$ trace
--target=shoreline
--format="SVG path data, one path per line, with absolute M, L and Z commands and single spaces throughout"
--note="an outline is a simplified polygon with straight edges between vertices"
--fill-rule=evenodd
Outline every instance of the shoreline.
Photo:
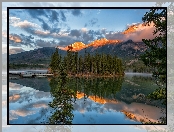
M 104 75 L 90 74 L 78 74 L 72 75 L 74 74 L 68 74 L 67 77 L 71 77 L 69 78 L 73 77 L 77 78 L 75 77 L 80 78 L 80 77 L 87 78 L 111 78 L 118 77 L 122 77 L 126 74 L 124 72 L 123 74 L 109 75 Z M 59 75 L 53 75 L 53 77 L 59 77 Z

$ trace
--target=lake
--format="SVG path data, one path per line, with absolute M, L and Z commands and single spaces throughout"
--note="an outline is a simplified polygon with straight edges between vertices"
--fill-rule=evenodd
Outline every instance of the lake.
M 153 91 L 158 88 L 150 74 L 134 73 L 126 73 L 124 77 L 118 78 L 68 78 L 65 82 L 58 78 L 29 78 L 9 79 L 9 123 L 12 124 L 142 124 L 142 122 L 149 122 L 149 120 L 153 122 L 157 122 L 161 116 L 165 116 L 166 115 L 160 111 L 164 109 L 159 101 L 151 100 L 146 98 L 146 94 L 147 95 Z

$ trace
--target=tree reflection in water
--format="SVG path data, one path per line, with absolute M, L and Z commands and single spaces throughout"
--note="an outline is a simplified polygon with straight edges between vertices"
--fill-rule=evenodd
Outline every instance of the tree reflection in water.
M 50 92 L 53 98 L 53 101 L 49 103 L 49 105 L 52 109 L 52 114 L 49 118 L 49 124 L 72 124 L 72 121 L 74 117 L 73 112 L 74 108 L 73 106 L 76 100 L 79 99 L 77 96 L 79 93 L 83 94 L 84 102 L 85 104 L 86 99 L 89 98 L 93 100 L 94 102 L 96 98 L 101 99 L 103 98 L 111 100 L 115 100 L 116 98 L 116 93 L 121 90 L 122 85 L 123 81 L 123 78 L 68 78 L 66 72 L 65 72 L 62 67 L 60 76 L 51 78 L 50 83 L 50 88 L 51 88 Z
M 69 82 L 69 86 L 76 91 L 78 91 L 78 93 L 84 93 L 84 101 L 91 96 L 96 96 L 100 98 L 114 99 L 116 99 L 116 93 L 121 90 L 123 81 L 123 79 L 122 77 L 114 78 L 104 78 L 100 77 L 102 78 L 70 78 L 68 84 Z
M 49 119 L 49 124 L 72 124 L 73 116 L 74 118 L 73 111 L 73 103 L 72 96 L 75 96 L 75 92 L 71 89 L 68 88 L 67 81 L 67 76 L 66 72 L 65 72 L 62 67 L 61 72 L 61 76 L 58 78 L 52 78 L 50 82 L 50 86 L 51 88 L 50 92 L 53 97 L 53 101 L 49 103 L 49 105 L 52 109 L 53 107 L 53 113 Z

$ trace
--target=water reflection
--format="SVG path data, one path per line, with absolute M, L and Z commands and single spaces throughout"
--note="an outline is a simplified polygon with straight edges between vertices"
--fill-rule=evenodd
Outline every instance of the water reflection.
M 53 113 L 49 119 L 49 124 L 72 124 L 72 121 L 74 116 L 72 112 L 73 110 L 73 102 L 72 98 L 74 94 L 74 91 L 71 89 L 69 87 L 66 83 L 66 77 L 63 77 L 59 78 L 52 78 L 50 82 L 50 86 L 51 88 L 50 92 L 53 98 L 53 101 L 48 105 L 53 109 Z
M 66 78 L 65 81 L 61 78 L 50 78 L 49 80 L 45 78 L 35 80 L 35 83 L 40 82 L 45 83 L 33 86 L 33 88 L 29 87 L 21 86 L 25 84 L 26 79 L 10 80 L 10 86 L 9 90 L 10 98 L 9 106 L 10 112 L 10 123 L 13 124 L 141 124 L 141 122 L 150 120 L 155 122 L 161 116 L 162 116 L 160 108 L 155 107 L 155 105 L 160 106 L 159 102 L 153 102 L 152 99 L 149 103 L 145 96 L 152 91 L 158 87 L 154 84 L 152 78 L 149 77 L 127 76 L 124 78 Z M 29 86 L 28 82 L 32 82 L 33 79 L 29 80 L 26 81 L 26 85 Z M 48 89 L 42 86 L 45 84 L 48 85 Z M 15 81 L 20 83 L 16 85 Z M 21 83 L 22 81 L 22 85 L 18 85 Z
M 110 99 L 116 99 L 116 93 L 121 90 L 122 85 L 123 81 L 123 78 L 70 78 L 69 80 L 69 84 L 68 84 L 75 92 L 76 90 L 77 95 L 81 93 L 84 93 L 84 99 L 91 98 L 92 98 L 97 101 L 97 98 L 99 102 L 99 98 L 101 99 L 105 98 Z
M 48 78 L 21 78 L 23 79 L 20 78 L 18 79 L 10 79 L 11 84 L 12 83 L 16 83 L 27 87 L 35 88 L 34 89 L 46 92 L 50 92 L 50 88 L 48 80 Z
M 74 105 L 72 105 L 76 103 L 76 100 L 84 99 L 84 104 L 88 98 L 89 99 L 95 102 L 100 104 L 104 104 L 107 102 L 116 102 L 118 101 L 114 101 L 117 91 L 121 90 L 122 82 L 123 82 L 123 78 L 110 79 L 102 78 L 94 78 L 90 79 L 82 78 L 71 78 L 67 79 L 66 77 L 60 78 L 52 78 L 50 81 L 50 86 L 51 88 L 50 92 L 53 97 L 53 101 L 48 105 L 54 109 L 52 112 L 53 113 L 49 119 L 51 125 L 52 124 L 72 124 L 72 122 L 74 115 L 73 116 Z M 80 110 L 83 114 L 83 109 L 82 111 Z

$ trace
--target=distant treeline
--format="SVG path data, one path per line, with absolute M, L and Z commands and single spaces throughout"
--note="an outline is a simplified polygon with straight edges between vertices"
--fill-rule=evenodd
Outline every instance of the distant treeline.
M 56 49 L 55 54 L 54 52 L 51 58 L 50 68 L 52 73 L 59 74 L 60 70 L 60 65 L 63 65 L 63 67 L 67 74 L 72 75 L 80 75 L 78 74 L 84 75 L 88 74 L 93 75 L 123 75 L 124 73 L 123 65 L 121 59 L 120 59 L 116 56 L 114 56 L 107 54 L 108 55 L 104 54 L 95 53 L 95 55 L 91 55 L 91 54 L 85 52 L 84 56 L 78 55 L 78 52 L 70 51 L 68 49 L 67 54 L 67 55 L 63 57 L 58 53 L 58 49 Z

